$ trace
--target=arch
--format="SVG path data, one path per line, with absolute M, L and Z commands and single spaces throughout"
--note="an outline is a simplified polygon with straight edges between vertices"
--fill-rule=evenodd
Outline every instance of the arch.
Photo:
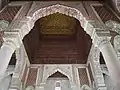
M 28 34 L 30 30 L 34 27 L 35 22 L 40 18 L 47 16 L 51 14 L 58 13 L 56 12 L 67 15 L 68 16 L 76 18 L 80 23 L 82 28 L 83 28 L 86 33 L 90 36 L 92 36 L 92 35 L 94 32 L 95 31 L 93 25 L 92 27 L 92 23 L 91 25 L 87 19 L 86 21 L 86 19 L 78 9 L 72 8 L 67 6 L 59 5 L 61 4 L 57 4 L 55 5 L 50 6 L 42 8 L 41 8 L 33 13 L 31 16 L 28 16 L 26 17 L 27 19 L 24 18 L 23 21 L 27 20 L 27 24 L 25 25 L 28 25 L 28 31 L 19 31 L 23 33 L 22 34 L 21 36 L 23 37 L 27 34 Z M 22 28 L 22 30 L 26 30 L 24 28 L 27 26 L 23 25 Z M 92 40 L 92 37 L 91 38 Z
M 44 82 L 46 82 L 48 78 L 52 75 L 57 72 L 59 72 L 64 75 L 67 76 L 70 81 L 72 81 L 71 76 L 66 73 L 66 72 L 59 68 L 54 68 L 56 69 L 53 69 L 49 71 L 50 73 L 46 75 L 45 79 L 44 77 Z

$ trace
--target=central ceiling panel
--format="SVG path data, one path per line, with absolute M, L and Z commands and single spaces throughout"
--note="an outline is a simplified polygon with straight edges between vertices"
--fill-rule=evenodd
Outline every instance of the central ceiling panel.
M 45 35 L 73 35 L 75 32 L 76 25 L 76 21 L 75 18 L 69 17 L 63 14 L 57 13 L 41 18 L 39 21 L 40 25 L 39 28 L 40 26 L 40 34 Z

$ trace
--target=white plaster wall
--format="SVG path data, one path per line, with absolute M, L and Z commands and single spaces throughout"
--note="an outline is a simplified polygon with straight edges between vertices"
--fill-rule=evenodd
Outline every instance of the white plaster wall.
M 55 87 L 56 81 L 60 81 L 61 85 L 61 90 L 72 90 L 71 87 L 69 80 L 66 78 L 48 78 L 45 86 L 45 90 L 55 90 Z

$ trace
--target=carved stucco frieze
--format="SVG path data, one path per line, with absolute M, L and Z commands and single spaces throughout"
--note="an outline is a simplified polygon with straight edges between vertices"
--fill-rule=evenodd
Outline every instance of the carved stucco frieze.
M 4 38 L 4 44 L 9 46 L 11 49 L 16 50 L 16 48 L 19 48 L 22 42 L 18 34 L 19 33 L 7 32 L 6 38 Z
M 12 48 L 17 49 L 15 48 L 19 48 L 22 43 L 22 40 L 24 37 L 29 31 L 29 27 L 27 26 L 29 26 L 27 22 L 28 21 L 28 17 L 26 20 L 26 17 L 24 18 L 23 19 L 16 22 L 13 22 L 17 24 L 12 27 L 7 29 L 9 29 L 10 30 L 6 30 L 4 33 L 3 40 L 4 38 L 5 43 L 12 45 Z
M 120 35 L 118 35 L 114 37 L 114 48 L 119 59 L 120 61 Z
M 98 28 L 104 30 L 102 29 L 106 29 L 105 28 L 99 20 L 89 20 L 89 22 L 93 27 L 97 29 Z
M 103 30 L 96 30 L 93 35 L 92 37 L 92 41 L 95 46 L 95 47 L 102 48 L 104 45 L 109 43 L 111 38 L 110 33 Z
M 120 33 L 120 24 L 117 22 L 112 20 L 108 20 L 110 21 L 105 22 L 105 24 L 108 29 L 109 30 L 117 32 L 119 35 Z
M 9 22 L 4 20 L 0 20 L 0 47 L 1 47 L 4 41 L 3 39 L 4 31 L 8 28 L 9 24 Z
M 0 31 L 4 31 L 8 28 L 9 24 L 9 22 L 4 20 L 0 20 Z

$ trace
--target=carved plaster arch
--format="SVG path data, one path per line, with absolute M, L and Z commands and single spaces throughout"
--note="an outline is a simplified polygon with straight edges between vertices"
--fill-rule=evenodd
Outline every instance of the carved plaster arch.
M 59 68 L 56 69 L 52 71 L 54 72 L 49 73 L 49 75 L 45 78 L 48 78 L 52 75 L 57 72 L 59 72 L 64 75 L 67 76 L 69 80 L 71 80 L 70 76 L 65 72 L 61 69 Z
M 93 38 L 92 35 L 94 33 L 95 29 L 92 25 L 90 22 L 89 24 L 89 22 L 82 14 L 78 9 L 69 7 L 67 6 L 65 6 L 58 4 L 50 6 L 42 8 L 41 8 L 36 11 L 30 16 L 26 16 L 27 23 L 25 24 L 29 26 L 26 27 L 28 28 L 27 31 L 20 31 L 23 33 L 20 33 L 22 38 L 23 39 L 25 35 L 29 33 L 29 31 L 33 28 L 36 21 L 40 18 L 47 16 L 51 14 L 58 13 L 56 12 L 67 15 L 68 16 L 76 18 L 80 22 L 81 26 L 87 34 L 91 36 L 91 40 Z M 25 25 L 23 25 L 21 29 L 21 30 L 25 30 L 24 27 L 25 29 Z M 24 23 L 25 19 L 23 19 L 22 21 L 21 19 L 21 23 L 23 21 Z
M 73 69 L 72 65 L 59 65 L 53 64 L 55 65 L 44 65 L 43 75 L 42 79 L 41 84 L 43 84 L 43 88 L 45 84 L 46 84 L 47 80 L 50 76 L 58 71 L 59 72 L 68 77 L 68 79 L 72 88 L 77 88 L 77 85 L 75 81 L 74 81 L 76 77 L 73 77 L 73 71 L 72 67 Z
M 46 65 L 44 68 L 43 76 L 44 76 L 42 80 L 42 83 L 46 83 L 47 79 L 53 74 L 57 72 L 57 71 L 68 77 L 69 81 L 72 82 L 73 82 L 72 71 L 72 66 L 70 65 L 64 65 L 66 66 L 60 65 L 61 66 L 57 65 Z

